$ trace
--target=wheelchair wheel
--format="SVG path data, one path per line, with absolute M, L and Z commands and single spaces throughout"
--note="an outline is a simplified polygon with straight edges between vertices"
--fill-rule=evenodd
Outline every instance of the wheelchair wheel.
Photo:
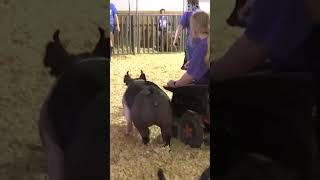
M 203 139 L 204 133 L 200 116 L 196 113 L 192 111 L 187 111 L 187 112 L 183 114 L 181 124 L 180 122 L 179 134 L 180 140 L 186 144 L 190 145 L 193 148 L 200 148 L 202 143 L 203 143 Z
M 179 121 L 181 121 L 177 118 L 175 118 L 173 122 L 172 129 L 172 137 L 177 138 L 178 138 L 180 130 L 180 128 L 179 123 L 180 125 Z

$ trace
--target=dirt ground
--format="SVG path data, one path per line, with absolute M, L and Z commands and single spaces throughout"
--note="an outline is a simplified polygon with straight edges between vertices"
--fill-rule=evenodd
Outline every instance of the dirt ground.
M 215 0 L 214 3 L 211 3 L 211 11 L 210 15 L 211 15 L 210 19 L 211 23 L 211 33 L 210 35 L 213 42 L 212 42 L 210 46 L 211 50 L 211 54 L 215 60 L 223 55 L 230 47 L 234 41 L 238 38 L 242 31 L 240 28 L 235 27 L 231 27 L 226 24 L 226 20 L 230 15 L 235 5 L 235 1 Z
M 61 28 L 61 38 L 64 44 L 70 52 L 76 53 L 92 49 L 98 39 L 98 35 L 97 26 L 106 27 L 106 11 L 105 9 L 106 1 L 87 1 L 83 0 L 73 1 L 54 0 L 56 1 L 42 0 L 14 1 L 4 0 L 0 0 L 0 20 L 1 24 L 0 33 L 0 129 L 0 180 L 42 180 L 46 179 L 46 158 L 40 143 L 37 126 L 37 122 L 39 114 L 39 109 L 52 85 L 53 81 L 48 75 L 47 71 L 43 66 L 42 61 L 45 45 L 50 40 L 53 33 L 57 28 Z
M 205 168 L 210 164 L 209 160 L 210 156 L 210 147 L 204 145 L 199 149 L 193 149 L 187 146 L 175 139 L 172 142 L 171 153 L 168 148 L 163 148 L 162 139 L 160 135 L 160 129 L 156 126 L 151 127 L 151 143 L 147 146 L 143 145 L 140 136 L 137 132 L 134 137 L 129 138 L 124 135 L 125 131 L 125 122 L 123 114 L 123 110 L 121 100 L 126 87 L 122 80 L 127 71 L 134 77 L 138 77 L 141 69 L 145 72 L 147 79 L 154 82 L 161 87 L 166 84 L 169 79 L 177 79 L 185 72 L 180 69 L 185 54 L 163 54 L 161 55 L 144 55 L 114 56 L 111 62 L 110 85 L 110 144 L 110 164 L 111 180 L 145 179 L 149 180 L 153 179 L 157 179 L 157 171 L 159 167 L 163 168 L 165 174 L 169 180 L 186 180 L 198 179 Z M 172 93 L 168 91 L 165 92 L 171 97 Z
M 112 59 L 110 79 L 111 79 L 110 120 L 110 134 L 111 142 L 110 163 L 111 179 L 157 179 L 156 173 L 159 167 L 163 168 L 166 175 L 169 180 L 196 180 L 204 169 L 209 165 L 210 152 L 209 147 L 204 146 L 200 149 L 193 149 L 186 146 L 177 140 L 173 140 L 171 152 L 169 154 L 168 149 L 161 148 L 161 141 L 160 132 L 158 127 L 152 127 L 152 135 L 151 144 L 146 147 L 141 143 L 139 134 L 128 140 L 124 134 L 125 130 L 125 122 L 122 113 L 121 99 L 126 87 L 123 82 L 123 77 L 128 69 L 134 77 L 138 77 L 141 69 L 145 71 L 148 80 L 149 79 L 162 87 L 170 79 L 177 79 L 184 73 L 179 69 L 183 60 L 183 54 L 172 54 L 170 55 L 156 55 L 116 56 Z M 211 4 L 211 11 L 210 15 L 211 21 L 211 32 L 210 37 L 212 41 L 210 47 L 213 60 L 216 60 L 223 55 L 235 40 L 241 34 L 242 29 L 229 27 L 225 22 L 234 7 L 234 1 L 228 1 L 218 0 Z M 170 98 L 172 94 L 166 90 Z

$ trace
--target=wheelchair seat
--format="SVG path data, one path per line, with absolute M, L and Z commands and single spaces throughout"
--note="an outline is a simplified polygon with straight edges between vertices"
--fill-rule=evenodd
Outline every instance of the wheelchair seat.
M 208 114 L 209 114 L 209 100 L 208 85 L 199 85 L 191 84 L 189 85 L 188 85 L 176 88 L 168 87 L 164 86 L 164 90 L 165 89 L 173 93 L 172 99 L 171 102 L 174 116 L 180 116 L 185 112 L 188 110 L 191 110 L 203 115 Z

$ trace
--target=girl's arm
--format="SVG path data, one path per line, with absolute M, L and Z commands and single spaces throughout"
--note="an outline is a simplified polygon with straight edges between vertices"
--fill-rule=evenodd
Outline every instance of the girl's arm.
M 174 86 L 175 87 L 179 87 L 187 85 L 192 83 L 193 79 L 188 73 L 186 73 L 177 81 L 175 81 Z
M 211 67 L 211 72 L 210 70 L 211 75 L 215 80 L 219 80 L 227 78 L 231 78 L 247 72 L 251 69 L 260 64 L 264 61 L 266 57 L 266 53 L 264 49 L 253 41 L 249 40 L 245 34 L 243 34 L 232 46 L 227 52 L 224 56 L 217 61 L 213 61 Z
M 178 81 L 174 81 L 172 80 L 168 82 L 168 86 L 171 87 L 179 87 L 187 85 L 192 83 L 193 80 L 197 80 L 201 78 L 208 70 L 208 67 L 204 64 L 205 62 L 205 58 L 208 50 L 208 46 L 205 44 L 199 44 L 192 54 L 192 62 L 188 62 L 191 63 L 187 70 L 187 71 Z

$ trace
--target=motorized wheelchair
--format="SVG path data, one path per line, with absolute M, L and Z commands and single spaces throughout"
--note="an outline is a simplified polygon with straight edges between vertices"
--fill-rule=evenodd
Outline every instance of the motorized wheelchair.
M 189 145 L 193 148 L 197 148 L 201 147 L 202 143 L 210 144 L 210 111 L 209 100 L 208 85 L 198 85 L 192 84 L 186 86 L 175 88 L 167 87 L 163 87 L 167 90 L 173 93 L 171 101 L 173 116 L 173 137 L 180 139 L 184 143 Z

